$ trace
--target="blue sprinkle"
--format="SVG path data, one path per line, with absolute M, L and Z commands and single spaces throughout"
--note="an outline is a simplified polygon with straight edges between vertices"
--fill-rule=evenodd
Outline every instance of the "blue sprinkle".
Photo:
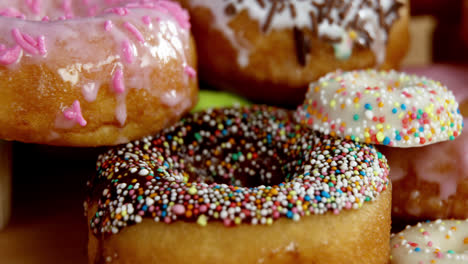
M 168 212 L 164 211 L 161 213 L 161 217 L 165 217 L 167 213 Z
M 337 169 L 337 170 L 334 172 L 338 174 L 342 172 L 341 171 Z
M 402 139 L 400 135 L 396 135 L 395 139 L 398 141 L 400 141 Z
M 323 197 L 330 198 L 330 196 L 328 192 L 324 191 L 322 191 L 321 194 Z
M 225 129 L 223 129 L 222 133 L 225 137 L 228 133 L 229 132 Z
M 288 218 L 292 218 L 293 216 L 293 215 L 292 211 L 288 211 L 286 215 Z
M 317 195 L 316 197 L 315 195 L 315 199 L 318 201 L 321 201 L 322 197 Z
M 384 141 L 383 142 L 384 145 L 386 145 L 390 144 L 390 138 L 389 137 L 385 137 Z
M 372 106 L 368 103 L 367 103 L 364 105 L 365 109 L 370 110 L 372 110 Z
M 147 211 L 148 207 L 149 206 L 145 205 L 143 207 L 142 205 L 142 210 L 145 211 Z
M 162 207 L 164 209 L 168 208 L 167 207 L 167 204 L 163 204 Z
M 422 250 L 418 247 L 417 247 L 413 250 L 416 252 L 420 252 Z
M 401 104 L 401 108 L 402 110 L 406 110 L 406 105 L 405 104 Z
M 311 199 L 309 195 L 306 195 L 304 198 L 305 201 L 310 201 Z
M 360 171 L 360 174 L 364 176 L 366 175 L 366 172 L 364 171 Z
M 420 132 L 424 132 L 424 127 L 421 126 L 419 129 Z
M 393 114 L 396 114 L 397 113 L 397 109 L 395 108 L 393 108 L 392 111 Z

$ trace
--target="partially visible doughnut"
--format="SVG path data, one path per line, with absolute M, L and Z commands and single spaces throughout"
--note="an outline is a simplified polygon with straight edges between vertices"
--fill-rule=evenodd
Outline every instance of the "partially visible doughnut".
M 0 138 L 27 142 L 73 146 L 115 145 L 153 133 L 174 122 L 194 105 L 197 97 L 196 56 L 189 29 L 188 14 L 176 3 L 164 0 L 144 1 L 118 1 L 96 0 L 76 1 L 66 0 L 36 1 L 11 0 L 0 3 L 0 127 Z
M 391 264 L 421 264 L 430 263 L 445 264 L 468 263 L 468 219 L 466 220 L 439 220 L 432 222 L 419 223 L 414 226 L 409 226 L 403 231 L 392 236 L 391 243 Z
M 392 147 L 409 147 L 422 146 L 442 141 L 455 139 L 461 133 L 463 126 L 463 118 L 459 111 L 457 102 L 452 92 L 439 82 L 423 77 L 392 71 L 359 70 L 347 72 L 337 71 L 328 74 L 310 85 L 304 104 L 298 107 L 297 117 L 301 122 L 322 133 L 328 134 L 371 144 L 380 144 Z
M 420 148 L 408 148 L 404 149 L 379 146 L 379 150 L 387 157 L 391 171 L 390 176 L 393 184 L 392 211 L 393 220 L 404 222 L 410 220 L 434 220 L 438 218 L 445 219 L 463 219 L 468 218 L 468 133 L 463 132 L 456 140 L 444 142 Z M 450 88 L 459 104 L 460 113 L 464 116 L 464 122 L 468 122 L 468 92 L 466 85 L 468 78 L 466 74 L 468 68 L 439 65 L 432 65 L 428 67 L 422 67 L 408 70 L 415 73 L 425 75 L 435 79 L 440 80 Z
M 96 176 L 90 180 L 87 207 L 89 226 L 89 262 L 102 264 L 106 260 L 116 263 L 359 263 L 383 263 L 388 260 L 390 227 L 390 202 L 391 195 L 386 160 L 373 146 L 316 134 L 293 120 L 293 112 L 264 106 L 238 108 L 213 109 L 185 116 L 180 122 L 158 134 L 110 150 L 98 159 Z
M 202 58 L 199 63 L 201 80 L 217 88 L 221 88 L 236 92 L 255 101 L 280 104 L 296 105 L 303 100 L 308 84 L 329 72 L 340 68 L 346 70 L 374 67 L 388 69 L 398 67 L 408 47 L 408 11 L 406 1 L 393 0 L 379 1 L 350 0 L 340 1 L 329 1 L 315 0 L 305 1 L 287 0 L 281 1 L 265 0 L 261 1 L 255 0 L 178 0 L 190 11 L 194 36 L 196 40 L 198 55 Z

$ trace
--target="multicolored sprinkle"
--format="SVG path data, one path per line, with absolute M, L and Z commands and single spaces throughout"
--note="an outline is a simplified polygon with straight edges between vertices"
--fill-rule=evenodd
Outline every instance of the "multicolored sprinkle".
M 414 227 L 409 226 L 403 231 L 397 234 L 392 234 L 391 245 L 391 264 L 435 264 L 468 263 L 468 219 L 465 220 L 437 220 L 433 222 L 419 223 Z
M 347 72 L 337 71 L 326 75 L 316 82 L 310 84 L 305 103 L 297 109 L 297 121 L 322 133 L 371 144 L 381 144 L 396 147 L 408 147 L 421 146 L 447 140 L 452 140 L 460 134 L 464 125 L 457 103 L 452 92 L 439 82 L 425 78 L 394 71 L 359 70 Z
M 156 135 L 115 148 L 100 156 L 97 163 L 97 175 L 89 183 L 89 204 L 97 203 L 98 209 L 90 223 L 91 229 L 96 234 L 118 233 L 123 227 L 141 222 L 144 217 L 159 222 L 171 223 L 178 220 L 193 221 L 204 227 L 211 221 L 222 221 L 226 227 L 244 223 L 257 224 L 271 224 L 280 217 L 297 220 L 305 216 L 330 212 L 337 214 L 344 209 L 356 209 L 377 198 L 380 192 L 386 190 L 389 182 L 387 161 L 373 146 L 317 134 L 294 121 L 293 112 L 264 106 L 212 109 L 188 115 L 175 125 Z

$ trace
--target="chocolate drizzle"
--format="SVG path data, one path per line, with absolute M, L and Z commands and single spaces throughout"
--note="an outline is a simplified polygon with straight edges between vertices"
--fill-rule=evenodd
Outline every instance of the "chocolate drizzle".
M 304 33 L 303 31 L 296 27 L 294 27 L 293 31 L 295 43 L 296 55 L 298 63 L 302 66 L 306 66 L 306 62 L 307 56 L 311 50 L 310 45 L 310 41 Z
M 318 38 L 333 44 L 345 41 L 343 36 L 352 31 L 353 37 L 352 41 L 358 45 L 373 49 L 375 53 L 386 52 L 376 47 L 384 47 L 388 33 L 395 20 L 399 17 L 399 10 L 403 5 L 400 1 L 394 0 L 384 6 L 381 0 L 327 0 L 323 1 L 313 0 L 227 0 L 225 12 L 228 16 L 234 16 L 235 11 L 247 10 L 250 16 L 258 21 L 262 32 L 267 34 L 271 29 L 287 27 L 294 29 L 294 38 L 298 63 L 305 67 L 304 58 L 306 54 L 304 46 L 306 42 L 302 41 L 306 27 Z M 378 62 L 385 55 L 379 54 Z M 373 46 L 372 42 L 380 42 Z M 303 32 L 298 34 L 298 30 Z

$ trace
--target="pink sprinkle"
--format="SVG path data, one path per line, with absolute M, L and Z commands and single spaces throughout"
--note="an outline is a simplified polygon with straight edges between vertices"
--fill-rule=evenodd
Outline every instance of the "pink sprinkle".
M 168 216 L 164 218 L 164 222 L 167 224 L 171 223 L 171 221 L 170 216 L 169 218 Z
M 173 210 L 174 214 L 179 215 L 181 215 L 185 213 L 185 207 L 181 204 L 177 204 L 172 207 L 172 212 Z
M 125 88 L 123 76 L 123 72 L 119 67 L 115 72 L 113 76 L 112 83 L 113 81 L 113 88 L 116 93 L 120 94 L 124 92 L 125 90 Z
M 29 34 L 23 33 L 22 35 L 25 41 L 29 43 L 31 45 L 36 47 L 38 44 L 36 40 L 31 36 Z
M 0 65 L 9 65 L 16 62 L 19 58 L 21 54 L 22 49 L 21 48 L 19 45 L 17 45 L 10 49 L 2 49 L 0 52 Z
M 428 231 L 424 231 L 422 234 L 425 236 L 429 236 L 430 235 Z
M 122 25 L 133 34 L 139 42 L 144 43 L 144 38 L 140 31 L 132 24 L 130 22 L 126 22 Z
M 14 8 L 5 8 L 0 10 L 0 16 L 11 17 L 20 17 L 24 15 L 21 12 Z
M 13 30 L 12 28 L 12 33 L 13 37 L 17 43 L 19 45 L 27 52 L 31 54 L 36 55 L 38 54 L 38 52 L 37 48 L 31 45 L 26 41 L 21 33 L 18 28 L 14 28 Z
M 439 258 L 443 258 L 443 255 L 440 251 L 436 253 L 436 257 Z
M 94 5 L 88 8 L 88 16 L 92 17 L 96 15 L 97 13 L 97 9 L 98 9 L 97 5 Z
M 231 224 L 231 220 L 229 218 L 225 218 L 223 221 L 223 224 L 227 227 L 229 227 Z
M 129 41 L 128 40 L 124 40 L 126 41 L 123 41 L 122 46 L 123 54 L 124 58 L 127 63 L 132 63 L 134 58 L 133 49 Z
M 112 21 L 108 20 L 106 22 L 105 20 L 104 28 L 106 32 L 107 30 L 107 32 L 111 30 L 113 26 Z
M 41 20 L 42 21 L 49 21 L 50 20 L 48 16 L 44 16 Z
M 194 70 L 191 66 L 187 65 L 186 65 L 184 69 L 186 74 L 191 78 L 193 78 L 197 75 L 196 74 L 195 68 Z
M 432 247 L 433 244 L 432 241 L 430 241 L 426 244 L 430 247 Z
M 37 15 L 40 13 L 41 1 L 39 0 L 27 0 L 27 4 L 33 13 Z
M 47 53 L 47 49 L 45 43 L 45 36 L 41 35 L 42 36 L 37 37 L 37 41 L 38 45 L 37 46 L 39 51 L 41 55 L 45 55 Z
M 113 7 L 115 8 L 110 8 L 104 11 L 106 13 L 114 13 L 118 15 L 123 16 L 127 15 L 129 11 L 127 8 L 121 7 Z
M 151 18 L 148 16 L 146 15 L 142 17 L 143 24 L 144 22 L 146 25 L 150 25 L 151 23 Z
M 68 19 L 69 18 L 73 17 L 73 14 L 71 6 L 71 0 L 63 0 L 62 8 L 64 9 L 65 15 Z
M 205 213 L 208 209 L 206 205 L 205 206 L 204 204 L 200 206 L 199 210 L 201 213 Z
M 86 126 L 87 122 L 83 117 L 82 114 L 80 104 L 78 100 L 75 100 L 72 106 L 64 111 L 64 116 L 69 120 L 74 120 L 79 123 L 82 127 Z

